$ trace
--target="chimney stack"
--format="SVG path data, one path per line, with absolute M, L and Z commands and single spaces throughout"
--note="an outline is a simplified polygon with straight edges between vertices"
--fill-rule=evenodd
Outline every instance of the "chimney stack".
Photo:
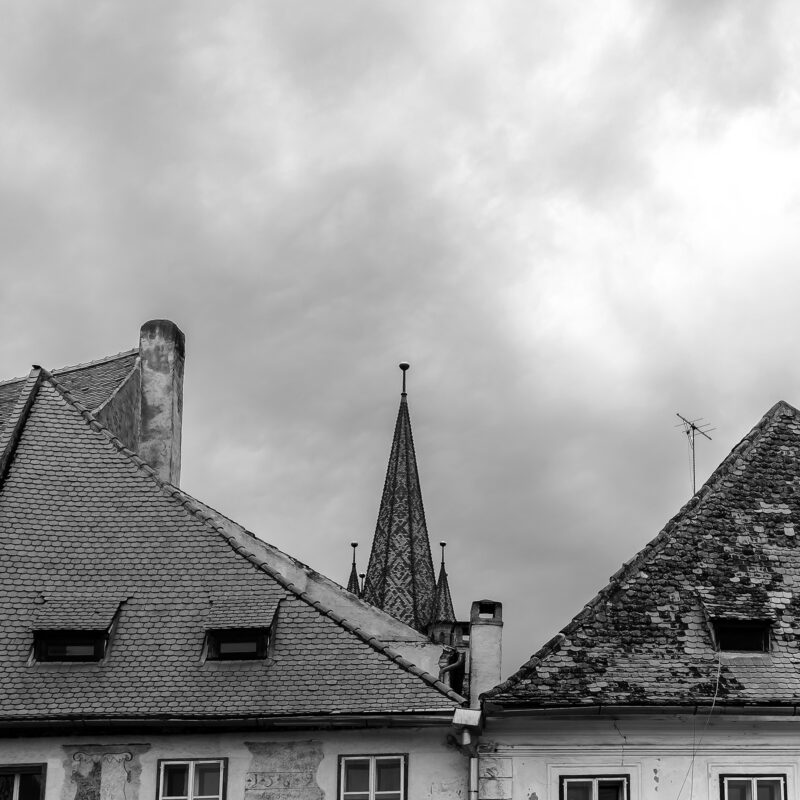
M 139 440 L 139 456 L 153 468 L 162 480 L 178 486 L 180 478 L 181 454 L 181 435 L 183 404 L 183 383 L 185 352 L 185 336 L 174 323 L 168 320 L 150 320 L 143 325 L 140 332 L 141 388 L 141 418 Z
M 488 600 L 472 602 L 470 617 L 470 708 L 480 708 L 479 696 L 501 682 L 502 628 L 502 603 Z

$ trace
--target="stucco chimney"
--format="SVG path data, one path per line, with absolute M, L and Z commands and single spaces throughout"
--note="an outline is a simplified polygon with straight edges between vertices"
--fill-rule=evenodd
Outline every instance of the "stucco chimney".
M 480 707 L 479 695 L 487 691 L 501 682 L 502 628 L 502 603 L 489 600 L 472 602 L 470 617 L 470 707 L 476 708 Z
M 181 454 L 181 434 L 183 403 L 183 383 L 185 352 L 185 336 L 174 323 L 168 320 L 150 320 L 143 325 L 140 332 L 141 386 L 141 414 L 139 450 L 140 457 L 153 468 L 161 479 L 178 486 L 180 478 Z

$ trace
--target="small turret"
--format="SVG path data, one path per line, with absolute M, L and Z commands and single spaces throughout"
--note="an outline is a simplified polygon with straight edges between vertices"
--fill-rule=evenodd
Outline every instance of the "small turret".
M 347 586 L 347 590 L 360 597 L 361 595 L 361 588 L 359 582 L 359 577 L 356 565 L 356 550 L 358 546 L 358 542 L 351 542 L 352 552 L 352 561 L 351 570 Z

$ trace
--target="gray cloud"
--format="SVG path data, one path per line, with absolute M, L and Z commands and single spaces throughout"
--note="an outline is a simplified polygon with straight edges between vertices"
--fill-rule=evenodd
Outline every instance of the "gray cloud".
M 784 2 L 750 5 L 716 2 L 439 4 L 423 9 L 351 0 L 316 6 L 241 1 L 225 6 L 204 2 L 128 5 L 7 2 L 0 54 L 0 246 L 3 268 L 1 364 L 4 376 L 23 374 L 32 360 L 54 367 L 132 347 L 140 323 L 149 317 L 173 317 L 188 335 L 184 487 L 334 578 L 346 579 L 351 538 L 361 540 L 363 560 L 374 525 L 399 391 L 398 360 L 411 360 L 410 401 L 431 536 L 448 540 L 451 581 L 461 614 L 478 595 L 504 599 L 508 621 L 506 671 L 513 669 L 568 619 L 688 498 L 687 458 L 673 413 L 705 414 L 719 430 L 698 456 L 705 475 L 777 398 L 800 401 L 793 365 L 797 186 L 794 7 Z

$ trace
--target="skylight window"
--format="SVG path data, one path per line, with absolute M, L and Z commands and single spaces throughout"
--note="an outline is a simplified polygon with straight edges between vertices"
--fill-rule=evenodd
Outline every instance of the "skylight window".
M 713 621 L 713 626 L 717 649 L 721 651 L 746 652 L 768 652 L 770 648 L 770 620 L 763 620 L 718 618 Z
M 206 659 L 211 660 L 249 660 L 266 658 L 268 641 L 268 628 L 232 628 L 230 629 L 212 629 L 207 632 L 207 652 Z
M 108 640 L 108 632 L 104 630 L 40 630 L 34 632 L 34 657 L 36 661 L 47 662 L 84 662 L 99 661 L 104 657 Z

